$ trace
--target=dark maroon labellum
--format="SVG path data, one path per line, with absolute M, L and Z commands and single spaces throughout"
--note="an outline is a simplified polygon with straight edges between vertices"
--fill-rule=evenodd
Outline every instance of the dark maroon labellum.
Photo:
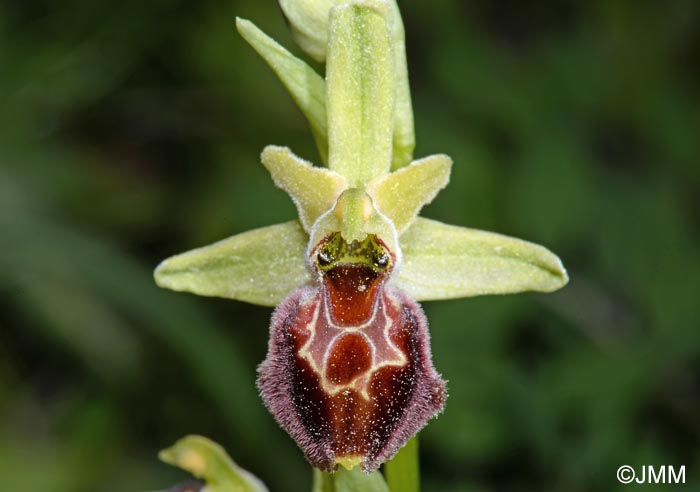
M 432 365 L 426 319 L 419 305 L 402 291 L 387 284 L 395 259 L 378 238 L 369 235 L 366 240 L 347 245 L 337 233 L 325 238 L 313 252 L 319 279 L 318 286 L 302 288 L 290 295 L 274 312 L 268 354 L 259 368 L 258 385 L 265 404 L 283 428 L 295 439 L 313 465 L 325 471 L 334 471 L 339 463 L 349 467 L 360 464 L 365 472 L 373 471 L 390 458 L 434 416 L 442 410 L 446 395 L 444 382 Z

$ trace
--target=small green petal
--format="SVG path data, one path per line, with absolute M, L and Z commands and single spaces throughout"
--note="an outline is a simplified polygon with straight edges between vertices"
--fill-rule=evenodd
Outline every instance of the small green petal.
M 379 11 L 369 7 L 350 3 L 334 7 L 331 11 L 329 30 L 329 44 L 327 74 L 327 103 L 329 138 L 329 168 L 347 177 L 350 187 L 363 187 L 374 178 L 388 172 L 391 166 L 394 98 L 394 64 L 391 40 L 386 19 Z
M 296 156 L 287 147 L 267 146 L 261 156 L 262 163 L 269 170 L 276 185 L 288 193 L 297 207 L 300 219 L 306 231 L 310 231 L 318 217 L 332 208 L 335 204 L 338 197 L 346 187 L 346 179 L 339 174 L 325 168 L 315 167 L 310 163 Z
M 159 286 L 178 291 L 186 291 L 201 295 L 228 298 L 265 306 L 276 306 L 290 293 L 303 285 L 311 282 L 311 276 L 304 262 L 308 237 L 297 220 L 249 231 L 198 249 L 165 259 L 155 270 L 155 280 Z
M 323 161 L 327 162 L 328 150 L 327 118 L 325 102 L 326 92 L 326 84 L 322 77 L 303 61 L 293 55 L 249 21 L 245 19 L 236 18 L 236 27 L 241 35 L 260 55 L 268 64 L 286 87 L 294 100 L 308 120 Z
M 501 294 L 531 291 L 550 292 L 559 289 L 568 282 L 568 276 L 559 258 L 544 247 L 521 240 L 494 233 L 448 225 L 419 217 L 400 238 L 403 255 L 403 264 L 399 274 L 398 285 L 418 300 L 433 300 L 465 297 L 486 294 Z
M 256 477 L 249 472 L 239 467 L 220 445 L 202 436 L 191 435 L 177 441 L 173 446 L 160 452 L 158 457 L 166 463 L 181 468 L 206 481 L 206 492 L 268 492 L 266 486 Z
M 440 190 L 446 186 L 449 180 L 452 161 L 447 155 L 433 155 L 414 162 L 410 165 L 373 181 L 368 185 L 367 190 L 374 201 L 377 208 L 393 222 L 399 234 L 406 230 L 418 214 L 423 206 L 431 202 Z

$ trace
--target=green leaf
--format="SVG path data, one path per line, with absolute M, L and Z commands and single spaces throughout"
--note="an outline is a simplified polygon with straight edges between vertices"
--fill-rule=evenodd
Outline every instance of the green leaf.
M 505 294 L 531 290 L 549 292 L 559 289 L 568 282 L 568 276 L 559 258 L 544 247 L 521 240 L 494 233 L 448 225 L 419 217 L 400 238 L 403 255 L 403 262 L 397 284 L 418 300 L 434 300 L 473 296 L 485 294 Z
M 388 172 L 391 166 L 394 98 L 394 64 L 391 40 L 385 17 L 377 10 L 366 6 L 349 3 L 333 8 L 330 15 L 327 75 L 327 103 L 329 138 L 329 167 L 346 177 L 350 187 L 363 187 L 374 178 Z
M 328 156 L 328 142 L 327 119 L 325 102 L 326 92 L 326 84 L 322 77 L 303 61 L 293 55 L 249 21 L 245 19 L 236 18 L 236 27 L 241 35 L 260 55 L 268 64 L 286 87 L 294 100 L 308 120 L 323 162 L 327 162 Z
M 360 468 L 356 467 L 351 470 L 341 467 L 333 474 L 333 478 L 335 485 L 335 492 L 390 492 L 383 477 L 378 470 L 369 474 L 362 472 Z
M 397 454 L 392 460 L 385 464 L 385 473 L 388 486 L 391 492 L 420 492 L 420 486 L 418 444 L 417 436 L 410 440 Z
M 414 162 L 410 165 L 373 181 L 368 185 L 367 189 L 377 208 L 393 222 L 399 234 L 406 230 L 418 214 L 423 206 L 431 202 L 440 190 L 448 184 L 452 161 L 447 155 L 433 155 Z
M 346 179 L 339 174 L 324 168 L 316 167 L 293 154 L 290 149 L 285 147 L 269 146 L 264 149 L 261 158 L 262 162 L 270 172 L 276 185 L 288 193 L 297 207 L 300 219 L 306 231 L 310 231 L 318 217 L 332 208 L 335 204 L 338 197 L 346 187 Z
M 206 492 L 268 492 L 266 486 L 256 477 L 249 472 L 241 468 L 234 462 L 220 445 L 202 436 L 191 435 L 177 441 L 173 446 L 160 452 L 158 457 L 164 462 L 181 468 L 206 481 Z
M 159 286 L 178 291 L 186 291 L 201 295 L 229 298 L 266 306 L 276 306 L 290 293 L 304 284 L 311 282 L 311 276 L 304 262 L 308 237 L 297 220 L 249 231 L 198 249 L 174 256 L 163 261 L 155 270 L 155 279 Z

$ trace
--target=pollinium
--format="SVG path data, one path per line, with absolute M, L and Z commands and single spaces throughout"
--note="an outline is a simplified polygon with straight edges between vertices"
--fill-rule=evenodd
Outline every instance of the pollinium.
M 273 315 L 268 353 L 259 370 L 258 385 L 265 404 L 280 424 L 297 442 L 313 465 L 325 471 L 333 471 L 339 464 L 351 468 L 359 464 L 369 473 L 391 457 L 434 416 L 442 410 L 446 396 L 445 383 L 432 365 L 426 317 L 420 306 L 405 293 L 390 282 L 397 258 L 376 235 L 370 234 L 363 240 L 347 243 L 339 233 L 331 233 L 311 249 L 310 262 L 318 280 L 315 285 L 302 287 L 291 294 L 278 307 Z

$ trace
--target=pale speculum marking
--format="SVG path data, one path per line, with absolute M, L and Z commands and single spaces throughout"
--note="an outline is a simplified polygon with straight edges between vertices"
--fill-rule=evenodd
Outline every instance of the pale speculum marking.
M 313 319 L 304 327 L 310 332 L 309 338 L 298 353 L 308 361 L 315 372 L 319 375 L 323 389 L 331 396 L 345 390 L 354 389 L 365 398 L 369 399 L 368 386 L 373 374 L 382 367 L 389 366 L 403 367 L 407 362 L 407 358 L 390 339 L 390 332 L 395 323 L 394 318 L 402 313 L 400 304 L 382 287 L 378 292 L 370 318 L 367 322 L 354 326 L 342 326 L 332 321 L 330 312 L 328 295 L 321 288 L 305 307 L 314 309 Z

